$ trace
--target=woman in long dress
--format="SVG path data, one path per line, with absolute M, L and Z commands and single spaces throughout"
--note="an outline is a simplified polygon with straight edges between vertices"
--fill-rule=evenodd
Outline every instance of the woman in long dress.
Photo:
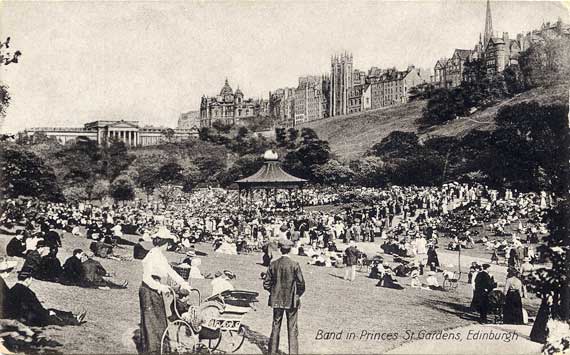
M 156 354 L 160 353 L 161 341 L 161 337 L 167 326 L 165 306 L 162 294 L 170 292 L 169 284 L 174 283 L 178 285 L 183 289 L 190 291 L 191 287 L 177 272 L 173 270 L 164 254 L 168 247 L 169 243 L 168 239 L 155 238 L 153 241 L 154 246 L 148 253 L 142 261 L 143 269 L 143 277 L 139 292 L 141 316 L 140 328 L 141 332 L 140 345 L 140 351 L 143 353 L 151 353 Z
M 508 270 L 507 278 L 504 290 L 505 296 L 505 302 L 503 310 L 503 320 L 504 324 L 523 324 L 523 317 L 522 302 L 521 298 L 523 287 L 521 280 L 518 277 L 518 272 L 512 268 Z

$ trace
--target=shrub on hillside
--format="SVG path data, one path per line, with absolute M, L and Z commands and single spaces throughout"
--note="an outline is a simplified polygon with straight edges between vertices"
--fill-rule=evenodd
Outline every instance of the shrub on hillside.
M 350 183 L 354 177 L 354 173 L 349 166 L 343 164 L 336 160 L 330 160 L 325 163 L 320 165 L 316 165 L 313 169 L 313 173 L 316 182 L 328 185 L 341 185 Z
M 62 201 L 64 197 L 53 170 L 41 159 L 34 154 L 18 147 L 5 144 L 0 147 L 0 194 L 5 197 L 11 198 L 21 196 L 29 196 L 51 201 Z
M 120 175 L 113 181 L 110 187 L 110 195 L 117 201 L 124 201 L 133 200 L 135 196 L 135 185 L 133 180 L 128 176 L 124 175 Z

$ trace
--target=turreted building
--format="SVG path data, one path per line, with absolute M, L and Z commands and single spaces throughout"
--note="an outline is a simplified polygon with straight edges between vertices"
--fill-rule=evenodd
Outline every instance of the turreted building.
M 348 113 L 349 99 L 349 93 L 353 87 L 353 77 L 354 73 L 353 68 L 353 54 L 345 53 L 331 57 L 330 93 L 329 116 L 334 116 L 343 115 Z
M 200 127 L 210 127 L 214 121 L 219 121 L 225 124 L 232 125 L 238 123 L 240 119 L 257 116 L 261 108 L 260 102 L 249 98 L 245 100 L 243 92 L 238 88 L 234 93 L 226 78 L 224 85 L 220 91 L 219 95 L 210 97 L 203 96 L 201 100 L 200 113 Z

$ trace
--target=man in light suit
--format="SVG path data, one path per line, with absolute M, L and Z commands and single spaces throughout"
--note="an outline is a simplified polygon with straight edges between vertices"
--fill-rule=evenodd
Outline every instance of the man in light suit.
M 269 306 L 273 308 L 273 317 L 272 330 L 269 345 L 269 354 L 278 354 L 280 330 L 284 312 L 287 317 L 287 321 L 289 345 L 289 354 L 298 354 L 298 336 L 297 313 L 300 306 L 300 298 L 303 294 L 305 290 L 305 283 L 299 263 L 290 258 L 289 253 L 294 243 L 286 239 L 279 242 L 279 247 L 282 255 L 279 259 L 272 261 L 269 266 L 263 282 L 264 289 L 270 292 L 269 301 Z

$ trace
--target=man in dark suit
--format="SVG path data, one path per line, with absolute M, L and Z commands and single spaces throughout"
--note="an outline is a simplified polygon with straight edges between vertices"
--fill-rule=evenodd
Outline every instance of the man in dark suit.
M 23 268 L 18 275 L 18 282 L 8 291 L 6 296 L 7 310 L 6 318 L 17 320 L 29 326 L 36 326 L 57 325 L 61 326 L 68 325 L 77 325 L 82 324 L 85 317 L 85 312 L 75 315 L 71 312 L 67 312 L 54 309 L 48 309 L 44 308 L 33 291 L 29 287 L 32 281 L 31 271 Z
M 31 273 L 32 277 L 39 278 L 43 274 L 42 265 L 42 258 L 49 254 L 50 250 L 43 240 L 40 240 L 36 245 L 36 250 L 30 250 L 27 252 L 25 260 L 21 270 L 27 270 Z
M 300 306 L 300 298 L 305 291 L 305 283 L 299 263 L 291 259 L 289 255 L 293 243 L 288 240 L 284 240 L 279 243 L 279 247 L 282 255 L 279 259 L 272 261 L 268 269 L 263 282 L 264 289 L 270 292 L 269 301 L 269 306 L 273 308 L 273 317 L 272 330 L 269 345 L 269 353 L 274 354 L 278 353 L 280 331 L 284 312 L 287 317 L 289 348 L 289 354 L 298 354 L 298 336 L 297 313 Z
M 83 251 L 80 249 L 75 249 L 72 256 L 69 257 L 65 262 L 63 266 L 63 270 L 60 281 L 62 284 L 69 285 L 80 285 L 83 279 L 83 272 L 82 263 Z
M 49 223 L 48 228 L 49 228 L 44 238 L 45 242 L 48 247 L 53 250 L 54 249 L 56 250 L 62 246 L 61 238 L 59 234 L 55 229 L 54 225 Z
M 496 283 L 491 275 L 489 275 L 488 270 L 491 266 L 488 264 L 483 264 L 482 266 L 483 270 L 478 273 L 475 279 L 475 283 L 474 296 L 478 301 L 478 308 L 480 316 L 480 323 L 487 323 L 487 316 L 489 305 L 489 293 L 496 287 Z
M 19 257 L 25 257 L 25 253 L 26 249 L 25 243 L 23 239 L 24 235 L 20 232 L 14 236 L 7 245 L 6 248 L 6 253 L 8 256 Z

